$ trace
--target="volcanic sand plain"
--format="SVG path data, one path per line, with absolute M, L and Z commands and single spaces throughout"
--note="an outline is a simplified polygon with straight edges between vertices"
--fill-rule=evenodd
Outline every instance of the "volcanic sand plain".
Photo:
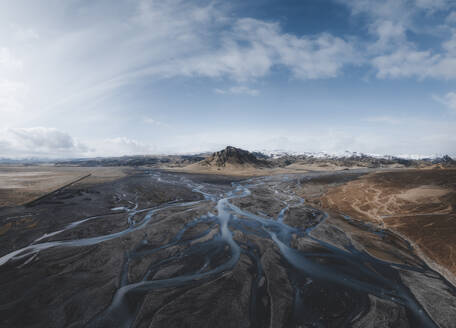
M 442 273 L 454 284 L 456 283 L 456 173 L 456 169 L 446 169 L 422 170 L 401 170 L 389 172 L 377 172 L 366 175 L 344 184 L 328 188 L 320 200 L 322 207 L 334 211 L 348 215 L 354 219 L 370 223 L 394 231 L 408 240 L 416 246 L 429 265 Z
M 4 165 L 0 167 L 0 207 L 5 206 L 9 206 L 22 205 L 30 202 L 42 196 L 62 187 L 80 180 L 84 180 L 84 183 L 96 183 L 116 179 L 125 176 L 124 169 L 116 167 L 59 167 L 51 165 L 21 166 L 16 166 Z

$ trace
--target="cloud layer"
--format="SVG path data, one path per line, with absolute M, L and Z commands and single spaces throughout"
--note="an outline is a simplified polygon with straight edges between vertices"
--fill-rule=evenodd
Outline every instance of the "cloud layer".
M 259 132 L 253 135 L 237 126 L 244 122 L 235 122 L 230 126 L 214 113 L 244 112 L 243 120 L 254 123 L 274 112 L 286 112 L 288 107 L 294 110 L 280 116 L 281 124 L 291 128 L 278 134 L 274 140 L 292 140 L 293 147 L 329 146 L 337 136 L 320 136 L 325 142 L 298 143 L 297 137 L 311 139 L 296 122 L 302 110 L 308 113 L 301 125 L 325 127 L 330 124 L 329 130 L 343 130 L 343 122 L 325 123 L 326 117 L 317 122 L 306 122 L 319 115 L 321 108 L 316 100 L 306 102 L 312 93 L 320 95 L 322 104 L 329 99 L 340 99 L 328 105 L 328 119 L 343 111 L 357 119 L 361 110 L 357 109 L 351 113 L 340 90 L 358 87 L 361 80 L 371 83 L 429 83 L 442 88 L 438 93 L 429 91 L 425 97 L 436 100 L 433 108 L 455 108 L 454 89 L 445 89 L 456 77 L 456 4 L 449 0 L 334 0 L 332 4 L 342 6 L 348 11 L 340 11 L 349 25 L 353 24 L 357 30 L 307 28 L 306 23 L 293 29 L 286 18 L 278 16 L 243 14 L 241 3 L 227 3 L 222 1 L 144 0 L 71 2 L 48 0 L 37 2 L 18 0 L 0 4 L 0 147 L 2 156 L 26 155 L 65 156 L 119 155 L 194 149 L 182 141 L 187 138 L 208 147 L 237 142 L 231 131 L 243 133 L 249 147 L 267 147 L 266 143 L 256 140 L 260 135 L 268 140 L 279 115 L 271 115 L 271 121 L 263 127 L 254 126 Z M 360 120 L 360 125 L 377 123 L 376 133 L 381 135 L 384 122 L 399 127 L 398 118 L 391 113 L 378 112 L 365 114 L 372 119 Z M 336 146 L 358 150 L 367 150 L 353 130 L 352 136 L 345 132 L 339 136 L 346 144 Z M 188 131 L 205 131 L 207 126 L 218 126 L 220 133 L 211 131 L 213 143 Z M 272 109 L 264 99 L 270 94 L 277 94 L 278 104 Z M 377 104 L 373 96 L 360 106 L 367 112 Z M 297 90 L 293 98 L 281 93 L 281 87 Z M 394 107 L 415 116 L 415 109 L 401 109 L 402 102 L 397 101 Z M 439 142 L 444 139 L 437 128 L 430 132 Z M 405 135 L 402 142 L 419 147 Z M 410 125 L 410 135 L 417 134 L 416 125 Z M 444 122 L 452 119 L 439 114 L 437 118 Z M 393 142 L 385 141 L 393 149 L 399 148 Z M 327 26 L 323 14 L 320 26 Z M 366 98 L 360 93 L 360 102 Z M 422 87 L 417 93 L 425 94 Z
M 344 3 L 351 9 L 354 17 L 366 16 L 370 19 L 367 27 L 372 38 L 369 42 L 350 35 L 336 36 L 323 31 L 315 34 L 297 35 L 284 32 L 279 23 L 246 17 L 233 17 L 228 7 L 218 2 L 152 1 L 141 0 L 117 3 L 101 20 L 97 16 L 101 5 L 89 2 L 77 8 L 68 23 L 63 20 L 70 17 L 32 17 L 35 28 L 11 24 L 3 32 L 4 45 L 0 45 L 0 72 L 4 77 L 0 85 L 0 101 L 14 103 L 10 108 L 30 105 L 22 96 L 23 90 L 29 90 L 34 103 L 38 102 L 47 109 L 85 101 L 93 101 L 120 87 L 146 77 L 202 76 L 212 78 L 226 78 L 239 82 L 252 81 L 266 76 L 276 69 L 282 68 L 288 70 L 292 77 L 299 79 L 313 79 L 332 78 L 339 75 L 346 65 L 370 65 L 379 78 L 401 78 L 406 77 L 455 79 L 456 75 L 456 26 L 452 22 L 456 11 L 448 13 L 447 24 L 438 27 L 444 31 L 440 51 L 421 49 L 406 36 L 409 31 L 418 33 L 416 19 L 419 15 L 430 15 L 451 9 L 450 1 L 402 0 L 356 0 Z M 54 12 L 67 12 L 69 4 L 44 1 L 42 7 Z M 28 3 L 19 1 L 15 12 L 25 11 Z
M 299 152 L 316 152 L 341 153 L 346 150 L 357 151 L 368 153 L 397 155 L 410 154 L 430 155 L 447 153 L 453 156 L 456 154 L 453 146 L 456 142 L 456 137 L 451 135 L 451 125 L 444 125 L 434 122 L 422 122 L 405 118 L 399 119 L 386 117 L 368 117 L 360 121 L 372 125 L 384 124 L 384 135 L 379 135 L 371 131 L 370 127 L 365 128 L 349 127 L 345 128 L 317 127 L 310 127 L 304 131 L 291 133 L 285 130 L 278 130 L 266 132 L 256 129 L 239 129 L 228 132 L 212 130 L 187 134 L 179 134 L 169 138 L 165 144 L 159 140 L 146 142 L 124 137 L 108 138 L 91 141 L 90 146 L 66 133 L 53 128 L 13 128 L 0 130 L 0 157 L 17 158 L 63 158 L 157 154 L 185 154 L 219 150 L 229 145 L 237 146 L 251 150 L 277 150 Z M 432 135 L 422 134 L 402 135 L 389 128 L 398 126 L 402 129 L 412 124 L 419 126 L 423 129 L 430 128 L 434 125 L 442 133 Z M 411 153 L 409 149 L 415 149 L 416 153 Z
M 66 157 L 83 156 L 89 151 L 88 147 L 77 141 L 67 133 L 58 130 L 54 128 L 35 127 L 33 128 L 11 128 L 0 130 L 0 157 Z
M 374 40 L 373 43 L 368 44 L 366 53 L 367 63 L 373 66 L 376 71 L 376 76 L 380 78 L 398 78 L 415 77 L 421 79 L 427 78 L 442 79 L 456 79 L 456 26 L 452 23 L 454 12 L 450 12 L 446 17 L 447 25 L 438 25 L 434 24 L 419 26 L 426 20 L 422 17 L 429 17 L 433 15 L 443 15 L 455 7 L 454 2 L 445 0 L 388 0 L 384 1 L 376 0 L 354 0 L 349 2 L 342 2 L 349 6 L 354 16 L 366 16 L 369 20 L 368 29 Z M 441 35 L 442 40 L 440 50 L 430 49 L 420 49 L 418 45 L 408 37 L 408 33 Z
M 442 96 L 434 96 L 434 99 L 443 104 L 452 110 L 456 111 L 456 92 L 450 92 Z

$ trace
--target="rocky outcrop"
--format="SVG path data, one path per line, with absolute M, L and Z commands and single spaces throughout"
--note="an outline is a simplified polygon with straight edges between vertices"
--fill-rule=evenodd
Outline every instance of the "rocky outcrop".
M 219 167 L 236 166 L 247 166 L 260 168 L 261 167 L 270 167 L 270 162 L 266 160 L 258 158 L 254 155 L 248 151 L 231 146 L 227 146 L 226 148 L 220 151 L 214 153 L 206 159 L 201 162 L 202 165 L 207 166 Z

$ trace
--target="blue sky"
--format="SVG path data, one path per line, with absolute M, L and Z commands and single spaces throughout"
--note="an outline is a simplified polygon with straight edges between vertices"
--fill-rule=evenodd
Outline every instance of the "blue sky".
M 186 153 L 216 150 L 229 144 L 252 150 L 321 151 L 340 153 L 346 150 L 378 154 L 411 155 L 456 154 L 456 2 L 449 0 L 375 0 L 239 1 L 154 1 L 142 0 L 107 1 L 45 0 L 31 1 L 0 2 L 0 157 L 69 157 L 169 153 Z

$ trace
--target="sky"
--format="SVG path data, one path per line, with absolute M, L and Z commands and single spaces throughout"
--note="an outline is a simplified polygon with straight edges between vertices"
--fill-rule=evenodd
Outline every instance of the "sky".
M 62 158 L 148 154 L 191 153 L 217 150 L 231 144 L 249 150 L 340 153 L 347 150 L 375 154 L 404 155 L 456 155 L 456 0 L 277 0 L 228 1 L 132 0 L 36 0 L 0 0 L 0 157 L 16 158 L 31 157 Z

